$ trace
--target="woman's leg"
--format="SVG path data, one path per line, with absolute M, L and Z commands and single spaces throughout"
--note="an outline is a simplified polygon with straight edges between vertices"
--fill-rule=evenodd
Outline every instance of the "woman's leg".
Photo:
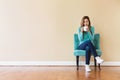
M 91 42 L 92 41 L 88 42 L 88 45 L 95 58 L 97 61 L 97 63 L 102 63 L 103 61 L 104 60 L 100 58 L 97 54 L 96 50 L 94 46 Z
M 90 59 L 91 55 L 89 46 L 88 45 L 89 41 L 87 41 L 85 42 L 80 45 L 79 45 L 77 49 L 81 50 L 85 50 L 86 52 L 85 59 L 86 57 L 86 65 L 89 65 L 90 63 Z
M 79 46 L 78 45 L 78 49 L 86 50 L 85 49 L 87 47 L 89 47 L 90 51 L 90 53 L 91 51 L 97 61 L 97 63 L 102 63 L 103 61 L 97 54 L 96 50 L 94 46 L 90 40 L 87 41 L 83 43 Z M 86 52 L 87 52 L 88 51 L 86 51 Z M 86 54 L 86 56 L 87 56 L 87 55 Z
M 91 71 L 90 66 L 89 68 L 91 54 L 90 51 L 89 47 L 86 47 L 86 56 L 85 54 L 86 59 L 85 57 L 86 61 L 85 69 L 87 72 Z
M 85 54 L 86 60 L 86 65 L 89 65 L 90 63 L 90 59 L 91 55 L 89 47 L 86 47 L 86 56 Z
M 95 58 L 96 57 L 98 56 L 96 50 L 94 46 L 90 40 L 89 40 L 87 41 L 86 41 L 80 45 L 79 45 L 77 49 L 86 50 L 86 46 L 87 47 L 89 47 L 90 51 L 90 53 L 91 51 Z M 87 52 L 88 51 L 86 51 L 86 52 Z
M 86 59 L 86 63 L 85 68 L 86 71 L 91 71 L 90 66 L 89 68 L 91 54 L 90 51 L 89 47 L 87 45 L 88 41 L 87 41 L 83 43 L 76 49 L 85 50 L 86 50 L 86 56 L 85 54 Z
M 95 57 L 97 57 L 98 56 L 96 50 L 96 49 L 90 40 L 87 45 L 89 46 L 90 50 L 94 56 Z

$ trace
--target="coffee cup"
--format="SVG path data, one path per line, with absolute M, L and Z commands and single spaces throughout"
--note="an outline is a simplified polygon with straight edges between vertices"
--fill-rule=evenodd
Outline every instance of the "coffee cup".
M 87 28 L 89 27 L 85 26 L 84 27 L 84 31 L 87 31 Z

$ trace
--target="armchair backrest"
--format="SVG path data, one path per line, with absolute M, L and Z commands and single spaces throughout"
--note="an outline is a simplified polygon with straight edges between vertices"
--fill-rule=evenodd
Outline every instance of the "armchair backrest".
M 94 41 L 95 47 L 96 49 L 100 49 L 100 34 L 94 34 L 94 38 L 93 43 Z
M 75 32 L 74 37 L 74 50 L 76 50 L 79 45 L 78 33 L 77 35 Z
M 100 49 L 100 34 L 94 34 L 94 40 L 93 41 L 96 49 Z M 74 50 L 76 50 L 79 45 L 79 43 L 78 34 L 76 32 L 74 35 Z

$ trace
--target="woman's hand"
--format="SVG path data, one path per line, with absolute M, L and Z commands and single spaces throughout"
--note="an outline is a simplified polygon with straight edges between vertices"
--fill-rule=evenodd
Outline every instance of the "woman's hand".
M 90 31 L 89 28 L 86 28 L 86 31 L 89 32 Z
M 82 33 L 84 31 L 84 27 L 82 27 L 81 30 Z

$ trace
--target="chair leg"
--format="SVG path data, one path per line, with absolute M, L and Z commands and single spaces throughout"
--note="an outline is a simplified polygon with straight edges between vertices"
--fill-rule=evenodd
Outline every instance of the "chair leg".
M 77 70 L 79 70 L 79 56 L 76 56 L 76 62 Z
M 95 68 L 97 65 L 96 64 L 96 60 L 94 56 L 94 64 Z
M 101 69 L 100 64 L 98 64 L 98 67 L 100 71 Z M 100 57 L 100 56 L 99 55 L 99 57 Z
M 101 69 L 100 64 L 98 64 L 98 67 L 100 71 Z

